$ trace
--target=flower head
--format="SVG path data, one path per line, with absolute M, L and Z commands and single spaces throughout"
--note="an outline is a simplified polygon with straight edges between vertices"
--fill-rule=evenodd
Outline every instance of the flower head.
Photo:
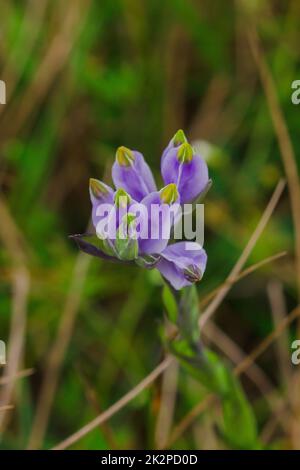
M 122 146 L 117 149 L 115 161 L 112 168 L 112 177 L 116 190 L 96 179 L 90 179 L 90 196 L 92 204 L 92 220 L 97 236 L 87 234 L 73 236 L 80 249 L 87 253 L 107 260 L 125 263 L 134 263 L 149 269 L 156 267 L 173 288 L 178 290 L 200 280 L 205 270 L 207 259 L 206 253 L 199 244 L 191 241 L 182 241 L 170 244 L 173 229 L 181 212 L 181 205 L 194 200 L 206 192 L 209 184 L 208 170 L 205 161 L 197 154 L 189 143 L 183 131 L 179 130 L 170 141 L 162 156 L 161 163 L 161 171 L 165 186 L 158 191 L 151 171 L 142 154 Z

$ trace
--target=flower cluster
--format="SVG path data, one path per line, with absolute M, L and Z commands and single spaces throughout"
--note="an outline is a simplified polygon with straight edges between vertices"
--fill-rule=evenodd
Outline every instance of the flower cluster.
M 151 170 L 140 152 L 123 147 L 118 148 L 112 170 L 112 179 L 116 190 L 96 179 L 90 179 L 90 194 L 92 205 L 92 221 L 96 232 L 95 243 L 91 243 L 91 235 L 74 235 L 73 237 L 84 252 L 109 260 L 126 263 L 135 263 L 146 268 L 157 268 L 174 289 L 178 290 L 200 280 L 205 270 L 207 258 L 205 251 L 198 243 L 191 241 L 170 242 L 173 226 L 176 221 L 177 207 L 187 203 L 193 203 L 205 194 L 210 184 L 206 163 L 188 142 L 183 131 L 179 130 L 170 141 L 161 158 L 161 173 L 165 186 L 158 190 Z M 116 227 L 115 236 L 107 236 L 107 224 Z M 154 205 L 157 209 L 155 217 L 151 209 Z M 168 209 L 167 216 L 164 208 Z

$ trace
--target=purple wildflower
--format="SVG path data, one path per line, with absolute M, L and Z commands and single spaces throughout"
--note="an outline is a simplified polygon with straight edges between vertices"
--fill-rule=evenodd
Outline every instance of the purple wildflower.
M 172 148 L 165 154 L 161 164 L 161 171 L 165 184 L 175 183 L 178 187 L 182 203 L 189 203 L 193 201 L 205 191 L 209 182 L 208 169 L 206 164 L 200 155 L 194 153 L 192 146 L 187 142 L 182 144 L 178 147 Z
M 92 220 L 94 227 L 96 227 L 101 217 L 97 216 L 97 211 L 100 205 L 105 204 L 113 204 L 114 190 L 104 183 L 96 179 L 91 178 L 89 186 L 90 197 L 92 204 Z
M 122 188 L 126 191 L 138 202 L 142 200 L 145 196 L 154 191 L 156 191 L 156 185 L 151 170 L 145 161 L 143 155 L 137 151 L 133 151 L 125 147 L 119 147 L 116 153 L 116 160 L 112 168 L 112 175 L 113 181 L 117 189 Z

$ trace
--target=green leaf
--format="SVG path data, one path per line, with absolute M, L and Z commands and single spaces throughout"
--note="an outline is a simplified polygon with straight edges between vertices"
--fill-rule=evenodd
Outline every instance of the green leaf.
M 260 447 L 258 441 L 256 421 L 253 411 L 237 378 L 228 370 L 228 375 L 227 379 L 229 387 L 229 393 L 222 399 L 223 419 L 223 426 L 221 430 L 223 437 L 230 445 L 232 447 L 239 449 L 256 449 Z

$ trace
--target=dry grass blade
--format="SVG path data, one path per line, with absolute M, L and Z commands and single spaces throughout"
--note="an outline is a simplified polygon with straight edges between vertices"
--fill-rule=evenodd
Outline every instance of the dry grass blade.
M 89 2 L 77 0 L 73 2 L 71 7 L 66 8 L 65 15 L 59 31 L 54 36 L 47 51 L 46 51 L 32 82 L 28 86 L 26 92 L 18 102 L 17 104 L 11 106 L 4 117 L 0 134 L 6 137 L 11 134 L 17 134 L 33 112 L 37 110 L 39 105 L 47 94 L 60 72 L 65 66 L 80 32 L 80 29 L 84 15 L 89 11 Z
M 288 184 L 295 234 L 296 275 L 298 290 L 298 298 L 300 298 L 300 185 L 295 153 L 293 147 L 286 122 L 281 108 L 279 102 L 275 84 L 263 52 L 255 27 L 248 31 L 249 43 L 259 74 L 267 101 L 271 117 L 277 138 Z M 299 448 L 300 438 L 300 428 L 299 424 L 300 414 L 300 392 L 300 374 L 293 387 L 294 393 L 293 406 L 294 404 L 295 424 L 293 427 L 293 443 L 295 449 Z M 298 337 L 300 333 L 300 320 L 298 323 Z
M 1 378 L 0 379 L 0 385 L 3 385 L 16 380 L 19 379 L 27 377 L 33 374 L 34 373 L 34 369 L 30 368 L 32 369 L 27 369 L 23 370 L 12 376 L 8 376 Z
M 278 280 L 271 280 L 267 286 L 267 292 L 269 299 L 271 310 L 275 328 L 283 321 L 287 314 L 287 310 L 282 283 Z M 289 340 L 287 332 L 281 336 L 280 340 L 276 344 L 277 354 L 277 358 L 279 366 L 281 378 L 281 383 L 285 390 L 288 390 L 288 385 L 290 381 L 292 373 L 292 365 L 289 356 Z
M 247 356 L 235 342 L 227 335 L 216 325 L 212 322 L 208 322 L 207 327 L 204 332 L 204 336 L 208 337 L 211 342 L 221 351 L 226 354 L 229 359 L 236 365 L 242 362 Z M 254 363 L 245 371 L 246 374 L 258 388 L 262 394 L 266 396 L 271 391 L 273 387 L 270 381 L 266 375 L 261 368 Z
M 5 371 L 5 378 L 16 375 L 21 363 L 23 352 L 26 327 L 27 307 L 27 299 L 29 291 L 29 276 L 26 268 L 20 267 L 14 271 L 13 288 L 13 301 L 11 327 L 8 343 L 8 354 L 7 365 Z M 7 380 L 1 393 L 0 406 L 6 406 L 11 401 L 14 390 L 15 380 Z M 5 413 L 2 413 L 0 417 L 0 429 L 3 433 L 6 424 Z
M 281 403 L 281 404 L 276 410 L 276 414 L 274 414 L 264 427 L 260 435 L 260 439 L 263 443 L 267 444 L 270 440 L 277 427 L 278 423 L 278 417 L 283 418 L 286 413 L 287 415 L 288 411 L 288 406 L 286 402 L 285 401 Z M 287 430 L 287 433 L 289 433 L 289 430 Z
M 170 448 L 171 445 L 176 442 L 181 435 L 187 430 L 197 417 L 211 406 L 217 401 L 217 397 L 213 394 L 209 394 L 191 410 L 185 416 L 177 425 L 174 429 L 166 448 Z
M 155 432 L 155 448 L 160 449 L 164 448 L 169 436 L 172 425 L 173 418 L 176 400 L 179 366 L 178 362 L 174 362 L 171 366 L 166 369 L 163 375 L 162 382 L 162 388 L 159 411 L 156 423 Z
M 102 411 L 99 395 L 89 380 L 86 376 L 82 368 L 77 364 L 76 368 L 80 383 L 82 384 L 85 396 L 87 401 L 90 405 L 92 410 L 99 416 Z M 117 450 L 118 444 L 115 438 L 114 433 L 108 421 L 101 426 L 98 427 L 107 442 L 108 446 L 110 450 Z
M 38 35 L 43 26 L 43 20 L 47 11 L 48 0 L 35 0 L 27 3 L 24 13 L 24 19 L 23 24 L 26 29 L 26 41 L 22 44 L 23 48 L 23 55 L 20 64 L 20 57 L 18 57 L 18 69 L 13 67 L 13 63 L 16 58 L 14 57 L 16 50 L 12 52 L 4 65 L 1 75 L 6 83 L 10 83 L 7 92 L 7 102 L 13 96 L 20 79 L 20 71 L 23 70 L 24 65 L 28 57 L 32 55 L 36 40 L 38 39 Z M 0 115 L 6 111 L 6 107 L 0 106 Z
M 3 412 L 8 411 L 14 408 L 14 406 L 12 405 L 4 405 L 6 406 L 1 406 L 0 409 L 0 413 Z
M 287 252 L 281 252 L 271 256 L 259 262 L 252 265 L 230 280 L 226 280 L 223 284 L 212 291 L 200 300 L 200 305 L 201 307 L 205 306 L 224 286 L 231 286 L 237 282 L 255 271 L 261 267 L 265 265 L 281 258 L 287 255 Z

